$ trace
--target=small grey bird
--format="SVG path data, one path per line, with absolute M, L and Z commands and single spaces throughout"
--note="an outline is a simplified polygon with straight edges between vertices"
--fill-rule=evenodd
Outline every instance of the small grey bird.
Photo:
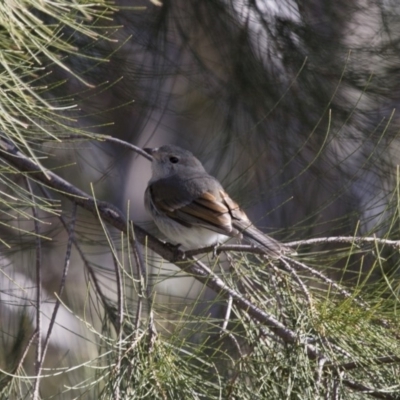
M 257 229 L 248 218 L 235 201 L 227 194 L 218 180 L 208 174 L 199 160 L 190 152 L 174 145 L 165 145 L 158 148 L 144 149 L 148 154 L 153 155 L 152 168 L 152 175 L 145 192 L 145 205 L 159 229 L 171 242 L 181 245 L 184 250 L 190 250 L 222 243 L 232 237 L 243 238 L 264 249 L 267 255 L 273 258 L 278 258 L 282 255 L 289 254 L 297 254 L 294 250 L 266 235 Z

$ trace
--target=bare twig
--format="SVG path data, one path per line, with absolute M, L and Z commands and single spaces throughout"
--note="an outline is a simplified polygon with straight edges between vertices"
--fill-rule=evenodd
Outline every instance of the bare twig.
M 296 267 L 296 269 L 301 269 L 308 272 L 311 275 L 317 277 L 331 287 L 338 291 L 338 293 L 347 299 L 351 299 L 360 307 L 366 311 L 370 311 L 370 306 L 366 302 L 359 298 L 357 298 L 351 293 L 333 280 L 329 278 L 314 268 L 309 267 L 308 265 L 297 260 L 282 256 L 282 259 L 285 260 L 292 265 Z M 377 323 L 387 329 L 391 329 L 393 330 L 389 322 L 384 319 L 374 319 L 376 323 Z M 398 334 L 394 333 L 397 338 Z
M 42 325 L 41 323 L 42 313 L 41 307 L 42 295 L 42 277 L 41 273 L 42 267 L 42 253 L 40 232 L 38 215 L 37 210 L 35 197 L 29 179 L 25 177 L 25 181 L 29 191 L 31 199 L 33 203 L 32 210 L 35 234 L 36 234 L 36 282 L 37 286 L 36 295 L 36 333 L 37 331 L 36 340 L 35 372 L 36 374 L 33 395 L 33 400 L 38 400 L 39 398 L 40 378 L 43 361 L 42 352 L 42 333 L 41 329 Z
M 362 366 L 367 366 L 373 364 L 378 365 L 400 363 L 400 357 L 396 356 L 381 356 L 383 357 L 379 357 L 366 360 L 354 361 L 343 364 L 336 365 L 336 369 L 337 368 L 343 371 L 347 371 L 358 368 Z M 331 364 L 327 364 L 323 366 L 328 369 L 333 367 L 335 366 Z
M 308 239 L 304 240 L 296 241 L 285 243 L 285 246 L 293 247 L 310 245 L 313 244 L 340 243 L 352 244 L 361 245 L 365 243 L 376 243 L 384 245 L 390 246 L 396 249 L 400 249 L 400 240 L 395 240 L 383 239 L 375 237 L 345 236 L 340 236 L 336 237 L 329 237 Z
M 140 293 L 140 299 L 144 295 L 147 301 L 149 318 L 148 322 L 149 334 L 149 350 L 152 350 L 157 333 L 154 321 L 153 303 L 153 299 L 150 286 L 148 281 L 147 270 L 143 256 L 141 248 L 138 246 L 138 242 L 135 238 L 135 230 L 134 225 L 132 221 L 130 221 L 130 229 L 131 233 L 129 238 L 136 261 L 138 268 L 139 275 Z M 136 329 L 138 329 L 140 314 L 137 320 L 137 324 Z
M 122 339 L 122 329 L 124 317 L 124 293 L 123 289 L 122 278 L 119 263 L 113 250 L 112 253 L 112 257 L 114 266 L 114 270 L 116 279 L 117 293 L 117 319 L 118 327 L 117 332 L 118 340 Z M 107 231 L 108 240 L 112 241 L 111 235 Z M 112 247 L 115 249 L 115 246 Z
M 224 321 L 222 326 L 221 328 L 222 332 L 225 332 L 229 321 L 232 309 L 232 301 L 233 301 L 231 296 L 229 296 L 228 299 L 227 304 Z
M 313 345 L 268 313 L 255 305 L 244 296 L 233 289 L 217 276 L 203 263 L 190 257 L 190 253 L 185 254 L 173 247 L 158 240 L 139 227 L 134 225 L 133 230 L 135 239 L 140 243 L 147 246 L 165 259 L 175 264 L 223 297 L 232 299 L 233 304 L 260 324 L 263 331 L 266 327 L 285 343 L 303 347 L 308 357 L 313 360 L 324 360 L 326 365 L 331 365 L 336 369 L 338 368 L 317 347 Z M 29 173 L 29 178 L 60 192 L 81 207 L 99 216 L 105 221 L 116 228 L 126 233 L 129 225 L 124 215 L 114 206 L 105 202 L 97 201 L 86 193 L 80 190 L 50 171 L 43 172 L 39 166 L 20 152 L 11 144 L 6 141 L 0 140 L 0 157 L 19 171 Z M 355 390 L 367 393 L 372 397 L 390 399 L 395 398 L 379 390 L 348 379 L 343 379 L 343 383 Z M 309 271 L 310 267 L 305 268 L 303 263 L 296 262 L 290 264 Z M 333 281 L 329 284 L 337 285 L 337 289 L 347 296 L 351 296 Z M 289 258 L 285 257 L 286 262 L 292 262 Z M 312 268 L 310 272 L 315 272 Z
M 82 260 L 87 271 L 96 289 L 96 292 L 100 298 L 106 312 L 110 320 L 113 325 L 116 332 L 118 332 L 118 319 L 115 314 L 113 307 L 111 307 L 107 298 L 103 292 L 94 270 L 89 261 L 86 257 L 78 242 L 74 236 L 73 239 L 73 244 Z M 63 216 L 59 215 L 58 218 L 66 231 L 68 232 L 68 226 Z M 41 186 L 40 188 L 44 196 L 49 199 L 52 199 L 48 191 L 45 187 Z
M 398 400 L 398 397 L 384 392 L 372 387 L 367 386 L 358 382 L 356 382 L 352 380 L 344 378 L 341 382 L 355 391 L 367 394 L 372 397 L 377 399 L 392 400 Z
M 132 144 L 117 138 L 106 135 L 96 134 L 96 141 L 102 141 L 110 143 L 114 143 L 133 151 L 142 156 L 150 161 L 154 158 L 148 153 L 141 148 Z M 74 134 L 69 134 L 62 137 L 64 139 L 83 140 L 95 140 L 89 136 L 80 135 Z
M 3 376 L 0 382 L 0 393 L 2 388 L 9 384 L 9 383 L 18 372 L 22 367 L 28 353 L 31 347 L 35 341 L 37 337 L 37 330 L 35 330 L 32 334 L 28 341 L 22 354 L 11 374 L 2 374 Z
M 118 327 L 117 332 L 117 358 L 115 368 L 114 368 L 116 377 L 120 374 L 121 363 L 122 357 L 122 341 L 123 333 L 122 326 L 123 328 L 124 310 L 124 305 L 123 298 L 124 294 L 121 275 L 120 268 L 118 261 L 115 254 L 115 247 L 112 243 L 112 239 L 106 227 L 102 226 L 110 242 L 110 248 L 112 245 L 113 248 L 111 252 L 113 261 L 115 274 L 116 278 L 117 292 L 117 321 Z M 113 396 L 114 400 L 120 400 L 120 387 L 117 380 Z
M 41 357 L 41 364 L 43 364 L 48 347 L 50 342 L 50 338 L 56 319 L 59 308 L 61 304 L 60 299 L 62 295 L 64 290 L 69 269 L 72 245 L 73 241 L 77 209 L 75 202 L 73 206 L 70 225 L 68 229 L 68 239 L 67 246 L 64 263 L 63 272 L 61 279 L 57 297 L 53 312 L 51 317 L 50 322 L 45 340 Z
M 283 243 L 288 247 L 293 247 L 306 246 L 314 244 L 341 243 L 360 246 L 367 243 L 372 244 L 378 244 L 390 246 L 396 249 L 400 249 L 400 240 L 392 240 L 379 238 L 375 236 L 370 237 L 366 236 L 333 236 L 331 237 L 315 238 Z M 209 246 L 185 252 L 189 256 L 194 256 L 199 254 L 208 253 L 215 251 L 217 254 L 227 251 L 247 252 L 257 254 L 265 254 L 265 251 L 261 248 L 252 245 L 240 244 L 224 244 L 219 246 Z
M 141 257 L 141 253 L 139 253 L 137 248 L 136 241 L 130 238 L 130 236 L 134 236 L 134 228 L 131 224 L 129 232 L 128 230 L 129 238 L 129 242 L 132 248 L 132 254 L 134 255 L 136 262 L 136 279 L 138 282 L 139 287 L 137 293 L 138 291 L 138 297 L 136 310 L 136 314 L 134 326 L 135 331 L 134 340 L 137 340 L 139 333 L 140 324 L 142 316 L 143 308 L 143 302 L 144 294 L 143 285 L 145 284 L 143 281 L 143 277 L 146 273 L 144 269 L 144 263 Z
M 298 284 L 308 302 L 310 309 L 311 313 L 315 313 L 315 308 L 309 291 L 303 281 L 298 275 L 295 270 L 291 266 L 288 261 L 283 258 L 282 257 L 282 262 L 284 266 L 283 268 L 286 269 Z

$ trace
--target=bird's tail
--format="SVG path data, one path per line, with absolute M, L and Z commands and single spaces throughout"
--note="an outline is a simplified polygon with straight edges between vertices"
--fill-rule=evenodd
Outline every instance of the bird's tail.
M 238 227 L 243 236 L 243 238 L 251 243 L 255 244 L 256 246 L 261 247 L 266 250 L 267 255 L 273 258 L 279 258 L 284 255 L 296 255 L 297 253 L 295 250 L 265 234 L 252 225 L 245 227 Z

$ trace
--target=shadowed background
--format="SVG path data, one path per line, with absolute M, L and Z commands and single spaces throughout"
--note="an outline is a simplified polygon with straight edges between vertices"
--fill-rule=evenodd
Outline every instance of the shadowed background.
M 64 61 L 73 71 L 95 87 L 90 88 L 52 64 L 48 84 L 66 81 L 45 94 L 49 99 L 71 94 L 79 106 L 70 124 L 93 132 L 113 136 L 145 148 L 170 143 L 190 149 L 204 164 L 209 173 L 217 177 L 260 229 L 283 241 L 325 236 L 361 234 L 397 237 L 398 232 L 390 224 L 394 211 L 393 191 L 396 183 L 396 167 L 399 161 L 397 133 L 400 125 L 396 111 L 400 97 L 399 8 L 395 2 L 339 1 L 228 1 L 206 0 L 194 2 L 168 0 L 159 6 L 146 1 L 118 1 L 119 10 L 109 26 L 120 26 L 112 35 L 114 42 L 99 40 L 93 44 L 83 35 L 72 33 L 71 41 L 86 57 L 70 55 Z M 152 232 L 157 233 L 144 209 L 143 194 L 150 175 L 150 163 L 127 149 L 106 143 L 58 143 L 47 141 L 39 148 L 49 156 L 45 166 L 70 165 L 57 172 L 90 194 L 92 182 L 96 198 L 110 201 L 128 213 L 131 219 Z M 89 242 L 85 248 L 100 277 L 104 275 L 104 285 L 110 298 L 115 298 L 115 289 L 110 282 L 112 259 L 96 242 L 99 227 L 92 218 L 82 214 L 77 224 L 78 235 Z M 47 216 L 54 232 L 52 243 L 47 245 L 43 260 L 45 283 L 49 301 L 59 282 L 66 235 L 56 218 Z M 182 309 L 199 295 L 203 286 L 188 277 L 166 280 L 156 286 L 160 303 L 178 298 Z M 82 261 L 74 253 L 64 301 L 76 312 L 83 314 L 87 287 Z M 26 286 L 31 274 L 32 249 L 23 250 L 22 245 L 4 253 L 3 265 L 8 265 L 15 280 Z M 81 343 L 69 345 L 68 358 L 84 350 L 89 358 L 99 349 L 86 330 Z M 65 350 L 60 344 L 68 338 L 54 335 L 55 364 L 64 360 Z M 154 260 L 154 283 L 176 269 L 164 265 L 160 276 L 159 261 Z M 210 310 L 200 303 L 197 311 L 220 315 L 220 307 Z M 32 221 L 17 220 L 16 224 L 32 231 Z M 353 270 L 368 269 L 368 261 L 360 265 L 354 257 Z M 3 306 L 2 311 L 12 322 L 15 310 Z M 210 290 L 200 294 L 204 300 L 214 297 Z M 108 58 L 104 64 L 90 59 L 94 56 Z M 25 237 L 15 239 L 17 243 L 29 244 Z M 61 322 L 68 325 L 68 316 L 60 315 Z M 8 279 L 1 290 L 9 292 Z M 47 394 L 59 391 L 57 383 Z M 31 319 L 24 315 L 29 332 Z M 309 250 L 323 250 L 324 245 Z

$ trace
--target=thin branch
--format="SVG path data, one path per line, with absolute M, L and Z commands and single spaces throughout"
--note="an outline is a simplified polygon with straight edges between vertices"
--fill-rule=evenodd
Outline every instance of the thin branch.
M 358 382 L 348 379 L 341 379 L 342 383 L 356 391 L 359 392 L 367 394 L 372 397 L 377 399 L 392 400 L 398 400 L 398 396 L 394 396 L 388 393 L 385 393 L 375 388 L 369 387 Z
M 370 311 L 370 306 L 366 302 L 361 299 L 357 298 L 351 293 L 333 280 L 329 278 L 317 270 L 308 266 L 304 263 L 298 261 L 294 259 L 289 258 L 283 255 L 281 259 L 285 260 L 296 267 L 297 269 L 301 269 L 320 279 L 331 287 L 338 291 L 338 293 L 347 299 L 351 299 L 361 308 L 366 311 Z M 386 329 L 391 329 L 393 332 L 393 329 L 389 322 L 384 319 L 374 319 L 376 323 L 382 326 Z M 398 334 L 394 332 L 395 336 L 399 338 Z
M 32 334 L 18 362 L 13 370 L 11 374 L 3 374 L 2 378 L 0 382 L 0 391 L 10 383 L 14 377 L 14 375 L 17 375 L 19 370 L 21 369 L 30 349 L 37 337 L 37 330 L 35 330 Z
M 98 134 L 96 136 L 96 141 L 102 141 L 117 144 L 128 149 L 133 151 L 147 159 L 147 160 L 152 161 L 153 157 L 148 153 L 141 148 L 132 144 L 117 138 L 111 136 Z M 94 138 L 88 136 L 73 134 L 69 134 L 61 137 L 64 139 L 67 138 L 67 139 L 88 140 L 94 140 Z
M 122 343 L 123 331 L 124 307 L 123 297 L 124 293 L 123 289 L 122 280 L 119 264 L 114 251 L 111 251 L 114 267 L 116 279 L 117 291 L 117 321 L 118 325 L 117 334 L 117 358 L 115 367 L 114 369 L 117 377 L 120 373 L 121 364 L 122 356 Z M 113 395 L 113 400 L 120 400 L 120 386 L 117 382 Z M 107 236 L 109 241 L 111 241 L 110 246 L 112 245 L 115 250 L 115 246 L 113 245 L 111 236 L 104 225 L 102 229 L 106 229 Z
M 288 261 L 283 258 L 282 257 L 282 262 L 284 266 L 283 268 L 286 269 L 298 284 L 307 300 L 308 303 L 310 308 L 311 313 L 315 313 L 315 308 L 309 291 L 306 286 L 302 280 L 291 266 Z
M 138 251 L 137 247 L 137 243 L 134 238 L 134 227 L 132 223 L 129 230 L 127 227 L 129 236 L 128 239 L 130 244 L 132 248 L 132 252 L 135 258 L 136 264 L 136 270 L 137 276 L 136 278 L 138 282 L 139 287 L 138 294 L 138 300 L 136 316 L 135 321 L 135 338 L 137 338 L 139 332 L 140 324 L 143 308 L 143 302 L 144 292 L 143 287 L 144 281 L 143 283 L 144 278 L 143 278 L 146 274 L 144 263 Z
M 265 326 L 277 336 L 286 343 L 303 347 L 308 357 L 313 360 L 325 360 L 327 364 L 334 365 L 317 347 L 302 339 L 300 335 L 283 324 L 273 316 L 256 306 L 244 296 L 228 286 L 225 282 L 216 275 L 203 263 L 190 257 L 173 246 L 163 243 L 139 227 L 132 225 L 135 239 L 140 243 L 147 246 L 168 261 L 172 262 L 223 297 L 228 299 L 232 298 L 233 303 L 240 309 L 254 319 Z M 29 178 L 42 183 L 58 191 L 81 207 L 92 212 L 96 216 L 100 216 L 105 221 L 116 228 L 128 234 L 128 224 L 126 218 L 118 208 L 106 202 L 98 201 L 50 171 L 43 172 L 37 164 L 25 156 L 6 140 L 0 140 L 0 157 L 21 172 L 29 173 Z M 366 392 L 372 397 L 388 399 L 395 398 L 377 389 L 372 389 L 360 383 L 345 379 L 344 384 L 358 391 Z M 297 267 L 304 268 L 302 263 L 296 262 Z M 293 261 L 285 256 L 287 262 Z
M 227 304 L 224 321 L 222 326 L 221 329 L 222 333 L 226 332 L 227 327 L 230 317 L 232 309 L 232 301 L 233 301 L 231 296 L 229 296 L 228 299 Z
M 73 237 L 73 242 L 74 246 L 82 260 L 84 264 L 85 268 L 88 272 L 91 279 L 94 284 L 96 291 L 100 298 L 104 308 L 110 320 L 113 325 L 116 332 L 118 331 L 118 319 L 116 317 L 114 309 L 110 305 L 107 297 L 103 292 L 94 270 L 90 263 L 87 259 L 84 253 L 75 237 Z M 59 215 L 58 218 L 66 231 L 68 232 L 68 226 L 63 216 Z M 47 199 L 52 199 L 52 198 L 45 187 L 41 186 L 40 188 L 42 192 Z
M 232 297 L 229 297 L 228 300 L 225 315 L 224 321 L 220 331 L 220 335 L 221 337 L 226 336 L 230 339 L 236 348 L 240 357 L 244 357 L 239 343 L 235 336 L 227 329 L 228 323 L 231 315 L 232 309 L 233 300 Z
M 358 368 L 363 366 L 367 366 L 372 364 L 379 365 L 389 364 L 400 363 L 400 357 L 396 356 L 392 355 L 394 356 L 384 356 L 370 359 L 366 360 L 355 361 L 337 365 L 329 364 L 324 365 L 324 368 L 328 368 L 329 369 L 335 367 L 343 371 L 347 371 Z
M 323 274 L 323 273 L 292 257 L 281 256 L 279 260 L 287 265 L 286 263 L 293 266 L 298 270 L 304 270 L 312 276 L 316 277 L 329 286 L 337 291 L 342 296 L 347 299 L 351 299 L 362 308 L 367 311 L 371 308 L 361 299 L 355 298 L 353 294 L 332 279 Z M 232 244 L 222 245 L 217 247 L 213 246 L 209 246 L 194 250 L 186 251 L 183 255 L 189 258 L 195 255 L 202 254 L 209 252 L 215 252 L 219 254 L 223 252 L 244 252 L 259 255 L 266 255 L 265 251 L 261 248 L 250 245 Z M 400 241 L 389 241 L 382 239 L 367 237 L 368 238 L 358 237 L 358 240 L 366 239 L 367 242 L 379 242 L 380 239 L 384 243 L 394 246 L 394 243 L 400 242 Z M 376 322 L 385 328 L 393 330 L 389 322 L 384 319 L 377 319 Z M 287 244 L 286 242 L 285 245 L 292 246 L 294 242 Z M 395 331 L 394 333 L 399 339 L 400 337 Z M 356 237 L 347 237 L 350 241 L 350 238 L 354 239 Z M 340 240 L 346 237 L 339 237 Z M 297 281 L 299 280 L 293 275 Z
M 64 263 L 63 271 L 56 301 L 51 318 L 44 344 L 41 359 L 41 364 L 43 364 L 45 357 L 50 341 L 51 334 L 54 326 L 59 308 L 61 304 L 60 299 L 63 294 L 69 269 L 71 254 L 71 250 L 74 236 L 77 208 L 76 204 L 74 202 L 73 206 L 70 225 L 68 229 L 68 239 L 67 246 Z
M 396 249 L 400 249 L 400 240 L 393 240 L 378 238 L 374 236 L 373 237 L 351 236 L 340 236 L 336 237 L 331 237 L 317 238 L 295 241 L 285 243 L 285 246 L 293 247 L 310 245 L 313 244 L 340 243 L 344 243 L 351 244 L 361 245 L 365 243 L 376 243 L 390 246 Z
M 147 270 L 146 266 L 144 261 L 142 252 L 135 237 L 135 228 L 133 222 L 129 220 L 131 233 L 129 238 L 132 248 L 133 253 L 135 257 L 140 279 L 139 282 L 141 289 L 140 297 L 144 294 L 147 301 L 149 318 L 148 322 L 149 334 L 149 351 L 153 348 L 157 333 L 154 321 L 153 302 L 152 294 L 148 283 Z M 137 324 L 139 324 L 140 317 L 138 314 Z M 137 325 L 136 329 L 139 327 Z
M 35 197 L 29 179 L 25 177 L 26 184 L 32 201 L 33 202 L 32 211 L 34 225 L 34 229 L 36 236 L 36 282 L 37 286 L 36 295 L 36 333 L 37 331 L 36 340 L 35 372 L 36 374 L 33 395 L 33 400 L 38 400 L 40 397 L 39 393 L 41 369 L 43 364 L 42 351 L 42 340 L 41 323 L 42 313 L 41 309 L 42 289 L 42 253 L 40 232 L 38 215 Z
M 344 243 L 359 246 L 366 243 L 387 245 L 400 250 L 400 240 L 393 240 L 378 238 L 375 236 L 370 237 L 356 236 L 339 236 L 335 237 L 331 237 L 315 238 L 284 243 L 286 246 L 296 248 L 294 247 L 305 246 L 313 244 L 340 243 Z M 184 252 L 189 257 L 205 253 L 216 252 L 217 255 L 223 252 L 235 251 L 236 252 L 247 252 L 257 254 L 266 254 L 266 252 L 261 248 L 256 247 L 252 245 L 242 244 L 224 244 L 216 247 L 214 246 L 209 246 Z
M 316 269 L 309 266 L 293 257 L 281 256 L 279 260 L 284 263 L 287 263 L 294 266 L 296 269 L 300 269 L 306 271 L 312 276 L 316 277 L 338 292 L 342 296 L 347 299 L 351 299 L 362 308 L 367 311 L 371 308 L 361 299 L 354 297 L 354 295 L 342 286 Z M 261 248 L 256 247 L 252 245 L 229 244 L 227 245 L 221 245 L 217 247 L 213 246 L 208 246 L 203 248 L 187 251 L 183 254 L 187 257 L 191 257 L 198 254 L 203 254 L 209 252 L 215 252 L 219 254 L 223 252 L 244 252 L 259 255 L 266 255 L 265 251 Z M 350 244 L 350 239 L 355 239 L 361 242 L 364 238 L 368 243 L 378 243 L 390 245 L 396 247 L 400 242 L 391 240 L 381 239 L 373 237 L 334 237 L 331 239 L 337 239 L 341 240 L 347 239 Z M 387 329 L 391 329 L 396 337 L 400 339 L 400 335 L 393 331 L 393 328 L 389 322 L 384 319 L 376 319 L 375 322 Z M 284 244 L 290 246 L 298 245 L 301 241 L 296 242 L 286 243 Z M 314 239 L 317 241 L 320 239 Z
M 115 252 L 116 246 L 114 245 L 112 237 L 108 230 L 106 226 L 102 226 L 103 229 L 107 237 L 107 241 L 109 242 L 109 246 L 111 250 L 111 254 L 113 262 L 116 280 L 117 292 L 117 315 L 116 324 L 117 322 L 116 331 L 119 340 L 122 339 L 122 331 L 124 316 L 124 301 L 123 303 L 124 295 L 121 272 L 119 263 Z
M 310 344 L 306 344 L 301 342 L 296 332 L 288 328 L 274 317 L 255 305 L 241 294 L 232 289 L 228 285 L 212 272 L 210 268 L 200 261 L 193 260 L 189 265 L 187 261 L 182 264 L 173 258 L 168 261 L 174 262 L 178 266 L 188 272 L 201 282 L 205 284 L 219 294 L 226 298 L 232 297 L 233 303 L 246 312 L 258 321 L 264 324 L 279 337 L 289 344 L 294 344 L 305 345 L 306 352 L 311 359 L 318 359 L 323 357 L 323 354 L 319 352 L 316 347 Z

